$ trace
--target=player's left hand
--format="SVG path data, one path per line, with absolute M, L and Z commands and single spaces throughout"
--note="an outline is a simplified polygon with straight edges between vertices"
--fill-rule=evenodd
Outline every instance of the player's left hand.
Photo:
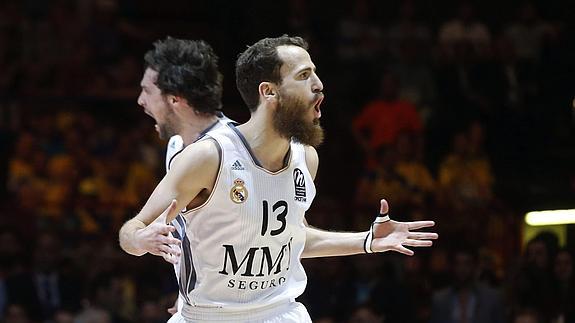
M 134 236 L 134 240 L 140 250 L 143 250 L 153 255 L 160 256 L 166 261 L 173 264 L 177 264 L 180 258 L 181 252 L 180 246 L 181 241 L 173 237 L 171 233 L 176 230 L 174 226 L 170 225 L 167 221 L 168 216 L 174 217 L 178 212 L 176 208 L 177 203 L 175 199 L 171 203 L 154 221 L 144 228 L 136 231 Z
M 373 252 L 395 251 L 410 256 L 415 252 L 405 247 L 427 247 L 432 246 L 434 240 L 438 238 L 438 234 L 433 232 L 412 232 L 416 230 L 435 226 L 435 221 L 423 221 L 401 222 L 391 220 L 384 223 L 375 223 L 373 229 L 373 239 L 371 244 L 371 248 Z M 380 214 L 388 214 L 389 207 L 387 201 L 383 199 L 381 199 Z

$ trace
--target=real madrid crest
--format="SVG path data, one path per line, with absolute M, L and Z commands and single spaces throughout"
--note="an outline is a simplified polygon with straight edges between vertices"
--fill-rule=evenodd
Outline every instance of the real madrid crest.
M 246 201 L 248 196 L 248 192 L 244 185 L 244 181 L 243 180 L 238 178 L 238 179 L 234 180 L 234 185 L 231 190 L 230 193 L 230 197 L 232 201 L 239 204 L 244 202 Z

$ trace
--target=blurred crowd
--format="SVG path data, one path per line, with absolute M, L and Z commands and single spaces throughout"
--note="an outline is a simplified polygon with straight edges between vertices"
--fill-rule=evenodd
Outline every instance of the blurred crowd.
M 8 0 L 0 2 L 0 251 L 0 321 L 8 323 L 47 323 L 165 322 L 178 292 L 171 266 L 152 256 L 136 257 L 125 255 L 117 245 L 117 232 L 122 223 L 137 212 L 164 173 L 164 146 L 153 129 L 153 122 L 136 107 L 144 53 L 155 39 L 169 35 L 185 38 L 203 38 L 215 47 L 225 79 L 224 112 L 239 121 L 245 121 L 248 114 L 234 88 L 233 63 L 237 53 L 258 38 L 285 33 L 304 36 L 311 44 L 310 51 L 326 90 L 322 121 L 328 140 L 319 150 L 321 162 L 317 183 L 320 193 L 307 215 L 308 223 L 321 228 L 337 230 L 366 230 L 375 216 L 381 197 L 388 199 L 395 220 L 435 219 L 440 239 L 434 247 L 410 257 L 392 254 L 304 260 L 310 283 L 302 299 L 316 322 L 457 323 L 470 322 L 559 323 L 575 322 L 575 285 L 572 250 L 561 245 L 556 235 L 545 231 L 522 245 L 523 212 L 532 208 L 563 205 L 575 195 L 573 82 L 575 63 L 574 25 L 564 2 L 549 2 L 383 1 L 330 1 L 328 7 L 320 1 L 286 0 L 263 4 L 257 1 L 177 1 L 161 7 L 155 1 L 89 0 L 24 1 Z

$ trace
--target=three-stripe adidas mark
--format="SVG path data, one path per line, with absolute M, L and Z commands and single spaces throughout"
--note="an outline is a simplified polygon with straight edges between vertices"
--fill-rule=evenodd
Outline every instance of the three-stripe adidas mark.
M 245 169 L 241 163 L 240 164 L 239 160 L 237 160 L 232 164 L 231 169 L 234 170 L 245 170 Z

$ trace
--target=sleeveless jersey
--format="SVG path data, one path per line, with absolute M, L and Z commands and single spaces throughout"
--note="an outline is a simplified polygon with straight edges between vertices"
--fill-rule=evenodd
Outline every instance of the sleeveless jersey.
M 183 303 L 180 296 L 185 294 L 186 287 L 191 277 L 191 270 L 189 270 L 189 266 L 181 265 L 187 263 L 192 264 L 188 259 L 191 259 L 191 253 L 189 240 L 186 236 L 185 227 L 186 229 L 185 219 L 180 212 L 170 224 L 176 228 L 176 230 L 173 234 L 174 237 L 182 241 L 181 248 L 182 253 L 179 262 L 173 265 L 179 288 L 180 295 L 178 298 L 178 311 L 181 311 Z M 172 160 L 185 148 L 182 137 L 179 135 L 174 135 L 169 140 L 166 151 L 166 157 L 165 161 L 166 173 L 169 171 Z M 219 117 L 218 121 L 201 133 L 198 139 L 204 136 L 209 131 L 217 128 L 233 121 L 222 114 Z
M 205 204 L 182 213 L 186 219 L 186 233 L 190 241 L 194 281 L 189 284 L 182 313 L 187 319 L 194 319 L 194 313 L 212 310 L 216 313 L 230 311 L 245 311 L 272 304 L 293 300 L 303 292 L 308 281 L 300 259 L 305 243 L 304 215 L 315 196 L 315 187 L 306 163 L 304 145 L 292 141 L 284 168 L 276 172 L 270 172 L 261 167 L 251 151 L 245 139 L 231 123 L 210 132 L 205 137 L 215 140 L 220 149 L 220 167 L 212 192 Z

